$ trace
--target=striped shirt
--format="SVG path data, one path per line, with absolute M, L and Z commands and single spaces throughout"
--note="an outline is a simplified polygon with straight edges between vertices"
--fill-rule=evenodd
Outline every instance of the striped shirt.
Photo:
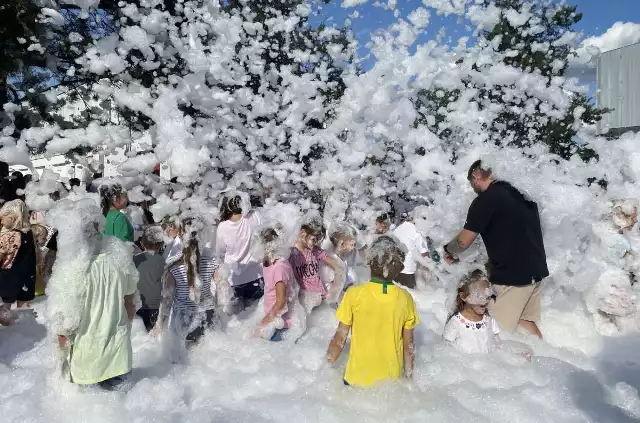
M 215 298 L 212 289 L 212 283 L 213 275 L 218 266 L 217 262 L 213 256 L 209 256 L 201 255 L 198 265 L 198 274 L 195 276 L 199 278 L 201 286 L 200 301 L 197 305 L 190 296 L 190 290 L 187 273 L 187 266 L 183 263 L 179 263 L 171 267 L 170 271 L 175 281 L 175 293 L 174 302 L 177 307 L 187 309 L 204 311 L 213 309 L 215 305 Z

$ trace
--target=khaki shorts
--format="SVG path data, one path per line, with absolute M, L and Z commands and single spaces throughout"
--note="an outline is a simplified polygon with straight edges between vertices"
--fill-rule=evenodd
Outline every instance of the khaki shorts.
M 541 282 L 524 286 L 514 286 L 494 285 L 497 294 L 497 298 L 490 306 L 490 313 L 497 321 L 501 329 L 507 332 L 515 332 L 518 326 L 520 319 L 537 323 L 540 319 L 541 310 L 540 301 Z

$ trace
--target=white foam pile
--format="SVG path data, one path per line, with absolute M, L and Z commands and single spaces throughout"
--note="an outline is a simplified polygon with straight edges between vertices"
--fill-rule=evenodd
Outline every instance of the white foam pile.
M 335 369 L 325 367 L 325 352 L 336 325 L 331 308 L 322 305 L 307 322 L 307 332 L 296 345 L 250 339 L 256 320 L 251 314 L 232 319 L 226 332 L 214 331 L 178 366 L 162 361 L 158 342 L 146 334 L 140 321 L 133 322 L 134 388 L 126 394 L 82 392 L 55 377 L 54 342 L 45 332 L 48 301 L 36 303 L 37 319 L 25 312 L 13 326 L 0 329 L 0 412 L 4 420 L 19 422 L 155 422 L 455 422 L 534 423 L 635 422 L 640 418 L 639 284 L 624 279 L 637 269 L 640 241 L 637 225 L 621 231 L 614 209 L 631 213 L 640 195 L 640 135 L 629 133 L 613 141 L 597 135 L 592 126 L 576 124 L 577 138 L 598 152 L 599 161 L 562 160 L 540 144 L 524 148 L 500 148 L 487 138 L 486 124 L 496 119 L 498 110 L 477 94 L 495 89 L 514 102 L 516 115 L 528 116 L 537 104 L 550 120 L 568 109 L 572 94 L 585 91 L 575 79 L 530 73 L 502 64 L 505 55 L 479 38 L 463 38 L 449 45 L 437 39 L 415 46 L 429 23 L 429 13 L 423 8 L 375 33 L 370 44 L 376 63 L 369 71 L 359 73 L 347 59 L 357 50 L 356 42 L 348 36 L 346 47 L 331 42 L 338 31 L 328 28 L 324 31 L 333 64 L 342 68 L 346 89 L 340 101 L 324 102 L 320 92 L 333 86 L 322 58 L 285 42 L 289 54 L 312 71 L 299 74 L 293 65 L 264 71 L 260 66 L 267 36 L 287 32 L 312 10 L 304 1 L 285 16 L 272 11 L 266 23 L 251 22 L 251 13 L 226 12 L 218 1 L 178 1 L 185 19 L 177 19 L 155 7 L 158 1 L 120 2 L 131 24 L 116 35 L 96 42 L 77 65 L 99 75 L 111 71 L 115 84 L 104 78 L 92 88 L 104 98 L 150 117 L 155 159 L 167 162 L 179 181 L 171 185 L 135 169 L 150 170 L 152 161 L 131 158 L 121 182 L 139 200 L 149 195 L 158 202 L 150 208 L 156 218 L 187 212 L 214 222 L 223 192 L 231 189 L 259 191 L 267 197 L 264 217 L 282 222 L 292 237 L 302 215 L 318 207 L 310 199 L 320 189 L 329 200 L 325 222 L 344 220 L 371 227 L 376 216 L 388 210 L 387 195 L 401 205 L 401 190 L 423 206 L 414 214 L 417 227 L 440 247 L 459 231 L 474 195 L 466 180 L 467 167 L 479 157 L 491 160 L 495 174 L 519 187 L 539 204 L 551 277 L 544 282 L 541 326 L 545 342 L 520 337 L 534 349 L 533 362 L 526 364 L 500 356 L 467 356 L 442 346 L 441 335 L 453 292 L 461 275 L 487 259 L 479 243 L 464 254 L 458 267 L 429 263 L 415 296 L 422 321 L 416 333 L 417 353 L 414 381 L 362 391 L 341 385 L 346 353 Z M 44 146 L 50 155 L 86 144 L 112 151 L 145 135 L 125 127 L 96 124 L 84 129 L 32 128 L 13 139 L 11 126 L 0 137 L 0 159 L 13 163 L 28 163 L 27 147 Z M 498 21 L 499 9 L 476 2 L 424 0 L 433 13 L 456 14 L 476 29 L 490 29 Z M 460 94 L 442 113 L 439 129 L 452 132 L 447 144 L 420 119 L 412 102 L 423 89 Z M 188 74 L 158 77 L 152 88 L 146 88 L 127 73 L 127 52 L 142 52 L 145 67 L 167 66 L 179 56 L 187 66 Z M 34 208 L 50 209 L 51 177 L 28 186 L 27 198 Z M 532 18 L 527 9 L 506 11 L 509 21 L 518 26 Z M 323 147 L 306 168 L 299 161 L 317 144 Z M 181 105 L 190 105 L 203 115 L 196 120 L 182 113 Z M 574 49 L 577 38 L 567 32 L 560 43 Z M 243 89 L 251 71 L 260 89 Z M 97 1 L 65 1 L 90 10 Z M 321 129 L 307 124 L 311 118 L 326 123 Z M 607 180 L 606 190 L 587 179 Z M 83 257 L 83 253 L 66 255 L 66 261 Z M 344 1 L 344 6 L 356 6 L 363 1 Z M 9 119 L 15 107 L 4 105 Z

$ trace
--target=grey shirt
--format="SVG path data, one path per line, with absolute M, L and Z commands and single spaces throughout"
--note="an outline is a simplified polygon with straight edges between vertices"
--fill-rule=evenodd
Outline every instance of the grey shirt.
M 158 309 L 161 301 L 162 279 L 165 261 L 162 255 L 158 253 L 143 252 L 134 256 L 134 261 L 139 273 L 138 289 L 142 298 L 143 309 Z

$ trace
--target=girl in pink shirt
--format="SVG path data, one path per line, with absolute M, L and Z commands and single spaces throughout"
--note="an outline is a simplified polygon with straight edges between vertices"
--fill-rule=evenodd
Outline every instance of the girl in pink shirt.
M 325 286 L 320 277 L 319 271 L 320 267 L 320 262 L 324 262 L 336 272 L 341 272 L 341 266 L 330 258 L 325 251 L 317 246 L 322 242 L 324 235 L 324 229 L 321 224 L 313 224 L 316 222 L 310 222 L 302 225 L 299 236 L 292 250 L 289 260 L 300 288 L 300 299 L 305 310 L 308 314 L 316 307 L 320 305 L 327 296 L 328 292 L 333 286 L 333 282 Z
M 296 312 L 299 307 L 298 298 L 299 289 L 292 268 L 287 259 L 289 249 L 283 243 L 282 229 L 278 224 L 273 227 L 268 227 L 259 231 L 257 241 L 264 257 L 263 261 L 264 273 L 264 308 L 265 316 L 260 322 L 256 332 L 257 336 L 274 341 L 280 341 L 287 338 L 286 332 L 294 326 L 301 326 L 300 318 L 304 318 L 304 313 L 300 311 Z

